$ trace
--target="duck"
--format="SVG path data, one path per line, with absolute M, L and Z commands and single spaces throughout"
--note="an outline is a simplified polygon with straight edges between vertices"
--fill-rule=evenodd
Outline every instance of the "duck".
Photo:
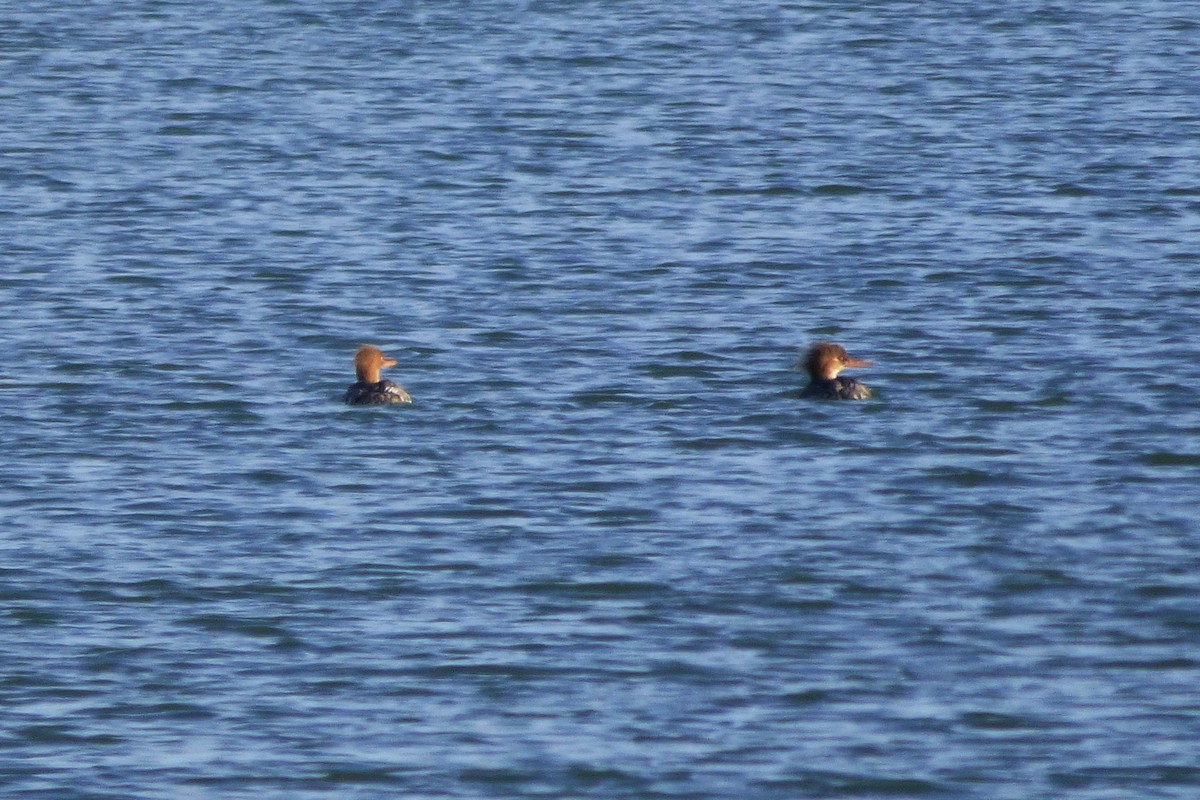
M 842 346 L 828 342 L 818 342 L 810 348 L 803 361 L 803 367 L 809 374 L 810 382 L 801 393 L 801 398 L 865 400 L 872 397 L 872 392 L 867 386 L 855 378 L 848 376 L 839 376 L 840 371 L 850 367 L 873 367 L 873 362 L 852 358 Z
M 375 405 L 408 404 L 413 402 L 411 396 L 401 387 L 392 381 L 381 379 L 380 373 L 382 368 L 395 366 L 398 362 L 385 356 L 379 348 L 373 345 L 362 345 L 356 350 L 354 363 L 357 380 L 347 390 L 344 397 L 345 402 L 350 405 Z

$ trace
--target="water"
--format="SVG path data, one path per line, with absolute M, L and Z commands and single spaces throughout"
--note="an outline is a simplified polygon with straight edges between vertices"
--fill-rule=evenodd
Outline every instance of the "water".
M 10 798 L 732 797 L 1194 798 L 1200 790 L 1200 556 L 1200 345 L 1200 17 L 1184 3 L 699 3 L 221 3 L 205 5 L 130 0 L 74 7 L 34 2 L 5 10 L 0 28 L 1 317 L 0 614 L 0 789 Z M 796 351 L 825 337 L 878 364 L 861 375 L 878 399 L 833 405 L 799 401 Z M 360 342 L 375 342 L 401 361 L 393 374 L 418 400 L 414 408 L 348 409 L 338 402 Z

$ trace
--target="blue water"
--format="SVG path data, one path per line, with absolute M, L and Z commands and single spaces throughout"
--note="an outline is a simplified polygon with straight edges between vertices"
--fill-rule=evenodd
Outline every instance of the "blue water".
M 0 14 L 0 449 L 0 794 L 7 798 L 809 798 L 1197 798 L 1200 788 L 1200 12 L 1186 3 L 648 2 L 123 2 L 19 5 Z M 800 401 L 797 352 L 824 337 L 877 364 L 857 374 L 877 395 L 863 404 Z M 357 344 L 375 342 L 401 363 L 388 374 L 417 398 L 413 408 L 353 409 L 340 404 Z

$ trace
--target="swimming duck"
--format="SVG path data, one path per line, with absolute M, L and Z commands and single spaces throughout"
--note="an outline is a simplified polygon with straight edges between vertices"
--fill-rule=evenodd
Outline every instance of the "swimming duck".
M 397 361 L 385 357 L 380 349 L 371 345 L 363 345 L 356 351 L 354 361 L 357 381 L 348 388 L 344 397 L 345 402 L 351 405 L 375 405 L 412 403 L 412 398 L 403 388 L 389 380 L 381 380 L 380 373 L 382 368 L 396 365 Z
M 802 365 L 810 377 L 810 382 L 802 392 L 800 397 L 827 399 L 844 399 L 861 400 L 870 398 L 872 394 L 868 387 L 853 377 L 838 375 L 846 367 L 871 367 L 872 362 L 853 359 L 842 346 L 826 342 L 818 342 L 808 352 Z

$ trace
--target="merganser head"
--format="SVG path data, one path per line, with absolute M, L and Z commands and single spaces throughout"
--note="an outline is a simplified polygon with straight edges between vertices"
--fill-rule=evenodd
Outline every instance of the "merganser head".
M 804 367 L 812 380 L 834 380 L 841 371 L 849 367 L 870 367 L 874 363 L 852 358 L 843 347 L 832 343 L 824 342 L 819 342 L 809 350 L 804 361 Z
M 380 349 L 371 345 L 361 345 L 356 352 L 354 361 L 357 378 L 359 382 L 377 383 L 381 380 L 380 373 L 382 368 L 396 365 L 397 361 L 385 357 Z

